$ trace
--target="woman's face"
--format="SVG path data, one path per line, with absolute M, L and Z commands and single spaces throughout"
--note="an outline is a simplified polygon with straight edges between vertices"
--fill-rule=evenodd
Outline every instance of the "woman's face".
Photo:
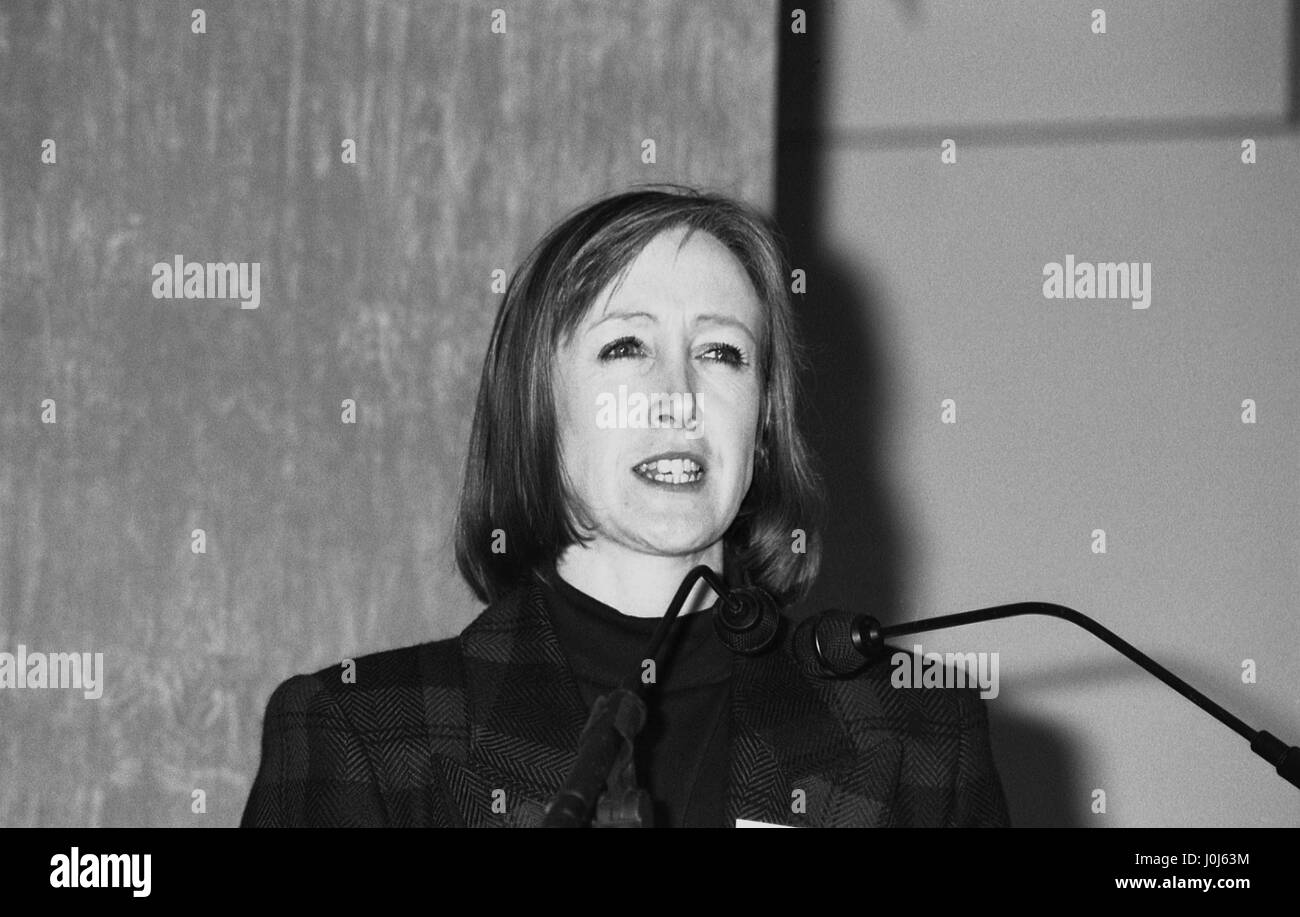
M 601 293 L 556 357 L 555 390 L 561 462 L 580 512 L 593 526 L 592 548 L 622 547 L 642 554 L 680 555 L 703 552 L 720 541 L 736 515 L 752 480 L 755 441 L 762 394 L 757 361 L 763 307 L 742 266 L 717 238 L 698 231 L 678 250 L 686 228 L 677 228 L 656 236 L 630 265 L 621 284 L 612 284 Z

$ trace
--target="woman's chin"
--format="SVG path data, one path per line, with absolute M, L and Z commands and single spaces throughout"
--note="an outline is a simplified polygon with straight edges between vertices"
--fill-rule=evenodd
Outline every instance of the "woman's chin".
M 676 526 L 648 528 L 643 523 L 635 528 L 635 542 L 647 553 L 660 556 L 675 557 L 703 553 L 719 540 L 720 535 L 715 534 L 713 527 L 699 527 L 683 526 L 679 519 Z

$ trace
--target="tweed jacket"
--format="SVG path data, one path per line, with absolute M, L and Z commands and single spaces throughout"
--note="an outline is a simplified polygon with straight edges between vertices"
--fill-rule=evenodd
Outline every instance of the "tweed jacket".
M 241 821 L 241 826 L 310 826 L 507 827 L 536 826 L 573 763 L 588 712 L 551 624 L 543 590 L 532 583 L 489 605 L 458 637 L 359 657 L 350 672 L 343 664 L 287 679 L 273 692 L 264 719 L 261 763 Z M 736 657 L 732 675 L 727 825 L 739 819 L 795 826 L 1006 826 L 1009 821 L 1001 783 L 993 763 L 983 703 L 974 689 L 893 688 L 886 664 L 847 680 L 823 680 L 804 675 L 791 657 L 788 626 L 780 647 L 758 658 Z

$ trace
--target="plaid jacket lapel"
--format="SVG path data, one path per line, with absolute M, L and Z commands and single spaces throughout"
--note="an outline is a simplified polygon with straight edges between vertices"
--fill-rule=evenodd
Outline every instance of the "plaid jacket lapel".
M 739 818 L 772 824 L 810 827 L 877 826 L 890 821 L 889 803 L 897 789 L 902 751 L 898 740 L 885 732 L 859 731 L 855 738 L 846 731 L 844 717 L 854 717 L 851 709 L 838 710 L 844 703 L 839 683 L 815 687 L 802 675 L 784 648 L 756 658 L 738 658 L 733 675 L 731 784 L 726 812 L 730 826 Z
M 492 605 L 463 631 L 460 640 L 465 676 L 469 748 L 464 766 L 452 761 L 449 777 L 452 793 L 468 826 L 530 826 L 540 823 L 546 805 L 570 771 L 588 711 L 553 630 L 541 588 L 531 585 Z

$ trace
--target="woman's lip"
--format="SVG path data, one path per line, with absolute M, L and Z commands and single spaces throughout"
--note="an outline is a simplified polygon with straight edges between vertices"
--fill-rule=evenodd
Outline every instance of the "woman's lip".
M 669 481 L 660 481 L 646 474 L 634 470 L 632 472 L 635 478 L 648 485 L 675 491 L 694 490 L 702 487 L 706 476 L 703 472 L 698 473 L 693 480 L 676 483 Z
M 697 488 L 705 478 L 706 472 L 702 461 L 689 453 L 681 452 L 666 452 L 638 463 L 631 470 L 636 477 L 645 482 L 672 489 Z
M 699 454 L 685 451 L 669 451 L 650 456 L 634 464 L 631 469 L 635 471 L 642 466 L 647 464 L 656 463 L 662 460 L 689 460 L 695 463 L 702 473 L 707 467 L 705 461 Z

